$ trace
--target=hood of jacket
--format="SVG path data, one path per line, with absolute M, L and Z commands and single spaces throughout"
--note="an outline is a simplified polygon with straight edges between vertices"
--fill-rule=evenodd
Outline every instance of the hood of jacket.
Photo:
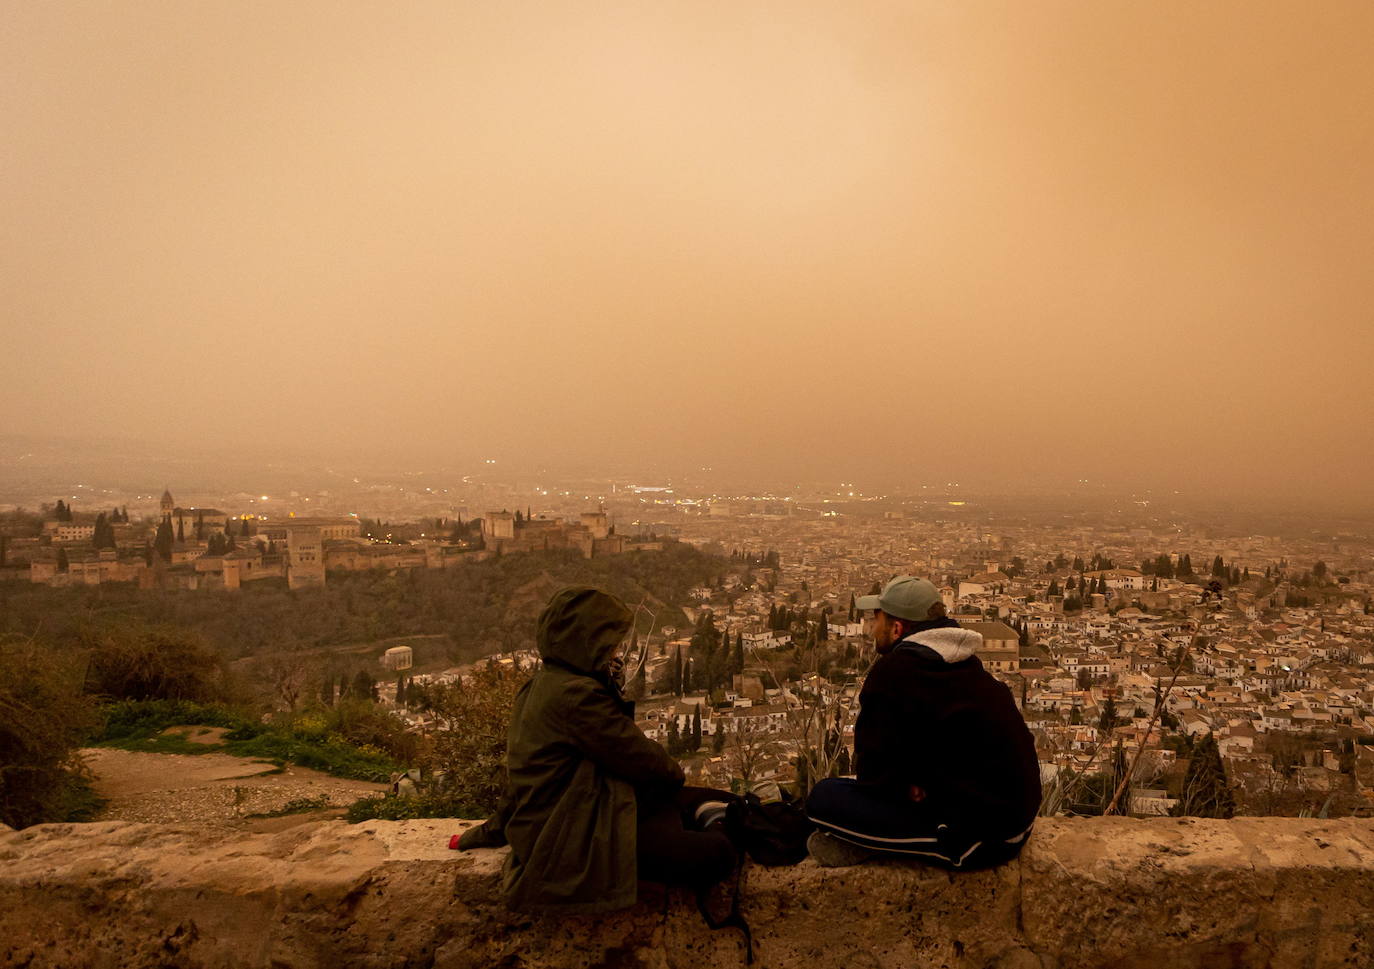
M 537 621 L 537 648 L 542 658 L 592 676 L 605 669 L 615 651 L 631 628 L 632 613 L 617 597 L 591 587 L 572 587 L 557 591 Z
M 955 664 L 972 657 L 983 643 L 982 635 L 951 622 L 949 625 L 920 630 L 909 635 L 898 644 L 897 648 L 907 647 L 911 645 L 923 647 L 932 652 L 942 661 L 947 664 Z

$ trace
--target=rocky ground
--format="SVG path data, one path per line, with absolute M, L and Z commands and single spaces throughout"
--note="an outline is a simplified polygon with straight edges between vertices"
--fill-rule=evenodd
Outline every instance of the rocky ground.
M 207 822 L 224 824 L 253 831 L 273 831 L 308 821 L 342 817 L 343 808 L 360 797 L 386 790 L 386 785 L 339 778 L 296 766 L 279 769 L 270 763 L 216 752 L 196 755 L 141 753 L 94 747 L 81 752 L 94 777 L 94 788 L 107 802 L 97 819 L 165 823 Z M 218 743 L 220 728 L 172 728 L 187 733 L 187 740 L 204 743 Z M 300 807 L 307 803 L 318 806 L 275 817 L 261 817 L 291 806 Z

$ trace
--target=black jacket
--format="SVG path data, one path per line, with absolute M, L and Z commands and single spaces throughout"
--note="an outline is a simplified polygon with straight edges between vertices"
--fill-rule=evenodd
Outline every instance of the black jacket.
M 986 671 L 973 653 L 982 637 L 947 619 L 918 623 L 916 630 L 873 664 L 860 693 L 861 710 L 855 726 L 856 769 L 859 782 L 889 789 L 894 797 L 907 798 L 912 784 L 925 791 L 929 808 L 953 828 L 984 838 L 1009 838 L 1028 828 L 1038 811 L 1041 795 L 1039 766 L 1032 737 L 1007 688 Z

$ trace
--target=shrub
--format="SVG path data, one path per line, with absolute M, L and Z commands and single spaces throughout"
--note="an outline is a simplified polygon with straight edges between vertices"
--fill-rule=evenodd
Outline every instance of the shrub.
M 470 805 L 481 814 L 493 811 L 506 785 L 505 759 L 507 730 L 516 693 L 528 678 L 524 675 L 491 664 L 471 674 L 462 683 L 426 685 L 418 689 L 413 702 L 421 709 L 434 715 L 440 727 L 426 738 L 433 748 L 432 767 L 436 780 L 430 782 L 431 792 L 459 804 Z
M 77 751 L 98 724 L 91 702 L 80 693 L 78 674 L 72 666 L 30 646 L 18 649 L 0 649 L 0 821 L 17 828 L 41 822 L 86 819 L 98 805 Z
M 450 793 L 423 793 L 414 797 L 380 796 L 365 797 L 356 801 L 347 808 L 345 819 L 351 823 L 377 819 L 386 820 L 401 820 L 421 818 L 454 818 L 473 819 L 484 818 L 491 814 L 490 810 Z
M 98 739 L 101 744 L 142 751 L 188 753 L 222 752 L 284 764 L 288 762 L 336 776 L 383 783 L 400 767 L 392 753 L 367 742 L 359 743 L 331 728 L 331 713 L 300 714 L 272 723 L 262 723 L 229 706 L 174 700 L 122 701 L 104 706 L 104 728 Z M 185 724 L 228 727 L 221 744 L 191 744 L 183 739 L 160 736 L 166 728 Z M 371 715 L 355 714 L 357 722 L 371 723 L 374 717 L 385 718 L 400 726 L 390 715 L 376 709 Z M 360 731 L 359 736 L 377 736 Z M 376 731 L 390 729 L 374 725 Z
M 242 714 L 223 704 L 207 704 L 182 700 L 158 700 L 144 701 L 122 700 L 102 705 L 99 710 L 104 723 L 97 740 L 108 745 L 120 741 L 150 738 L 171 726 L 198 725 L 230 728 L 231 731 L 251 729 L 256 725 Z
M 194 634 L 179 628 L 126 622 L 105 624 L 85 635 L 85 641 L 90 650 L 86 681 L 86 691 L 110 699 L 211 701 L 226 697 L 226 674 L 221 660 Z

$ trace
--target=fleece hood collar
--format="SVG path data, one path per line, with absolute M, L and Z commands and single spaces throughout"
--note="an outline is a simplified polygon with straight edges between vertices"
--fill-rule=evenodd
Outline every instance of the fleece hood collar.
M 910 634 L 897 644 L 899 649 L 910 644 L 924 647 L 933 652 L 945 663 L 952 664 L 960 662 L 973 656 L 983 643 L 982 635 L 972 630 L 966 629 L 951 621 L 934 628 L 920 629 Z
M 572 587 L 557 591 L 539 618 L 537 626 L 537 646 L 542 659 L 574 671 L 592 675 L 604 669 L 618 646 L 630 629 L 632 616 L 627 607 L 616 597 L 591 587 Z

